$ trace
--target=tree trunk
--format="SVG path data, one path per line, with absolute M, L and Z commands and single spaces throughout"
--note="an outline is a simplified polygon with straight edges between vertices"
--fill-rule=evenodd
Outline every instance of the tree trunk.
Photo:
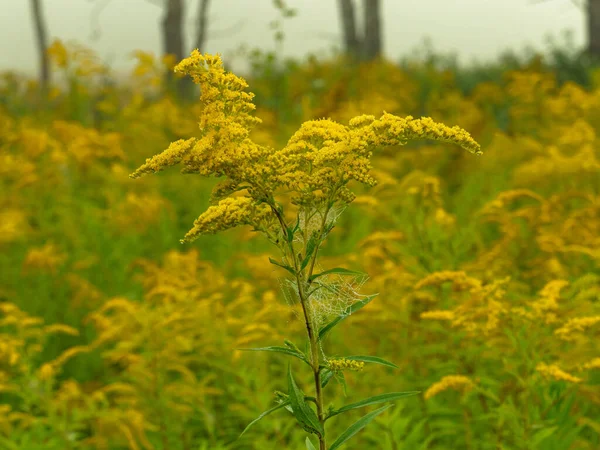
M 166 54 L 174 55 L 177 63 L 184 58 L 183 17 L 184 19 L 184 0 L 165 0 L 165 11 L 162 22 L 163 42 L 163 53 Z M 178 96 L 183 99 L 189 91 L 188 83 L 180 79 L 176 79 L 174 74 L 170 70 L 166 75 L 167 85 L 174 85 L 175 91 Z
M 360 55 L 361 42 L 357 34 L 356 19 L 354 5 L 351 0 L 339 0 L 339 7 L 341 15 L 342 26 L 344 45 L 344 50 L 346 54 L 354 58 L 358 58 Z
M 200 0 L 198 13 L 195 46 L 194 48 L 198 49 L 202 54 L 205 43 L 207 27 L 208 11 L 210 0 Z
M 31 0 L 31 9 L 33 17 L 38 53 L 40 72 L 39 78 L 41 87 L 44 93 L 47 89 L 50 81 L 49 59 L 46 51 L 48 46 L 47 43 L 47 33 L 44 20 L 43 19 L 43 14 L 41 0 Z
M 363 45 L 363 59 L 368 61 L 372 60 L 381 55 L 382 51 L 381 24 L 380 10 L 381 4 L 380 0 L 364 0 L 365 34 Z
M 163 49 L 165 54 L 173 54 L 179 60 L 183 59 L 184 53 L 183 30 L 184 5 L 183 0 L 166 0 L 165 11 L 162 23 L 163 39 Z
M 600 58 L 600 0 L 588 0 L 586 5 L 587 11 L 587 25 L 588 45 L 587 50 L 590 55 L 597 58 Z

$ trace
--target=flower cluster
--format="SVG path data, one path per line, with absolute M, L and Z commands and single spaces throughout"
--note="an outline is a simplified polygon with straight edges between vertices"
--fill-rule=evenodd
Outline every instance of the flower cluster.
M 547 365 L 549 364 L 541 363 L 536 366 L 536 370 L 546 377 L 559 381 L 566 381 L 572 383 L 579 383 L 583 380 L 568 373 L 561 369 L 555 364 Z
M 439 381 L 430 386 L 426 392 L 425 391 L 424 398 L 427 400 L 440 393 L 449 389 L 467 391 L 473 388 L 474 384 L 472 380 L 466 376 L 458 375 L 450 375 L 444 377 Z
M 344 358 L 332 358 L 327 361 L 328 367 L 333 371 L 351 370 L 355 370 L 359 371 L 364 368 L 364 362 L 352 360 Z
M 465 130 L 440 124 L 427 117 L 415 119 L 411 116 L 401 118 L 385 112 L 379 120 L 370 115 L 361 115 L 350 120 L 348 127 L 329 119 L 306 121 L 281 150 L 276 150 L 253 142 L 249 137 L 250 130 L 261 120 L 251 115 L 254 109 L 253 94 L 244 92 L 247 84 L 243 79 L 225 71 L 220 56 L 202 55 L 196 50 L 174 68 L 176 72 L 188 74 L 202 87 L 201 101 L 203 107 L 199 124 L 202 137 L 176 141 L 164 152 L 149 159 L 130 176 L 134 178 L 180 163 L 184 165 L 183 173 L 196 173 L 206 176 L 226 176 L 227 180 L 217 185 L 211 198 L 212 206 L 198 218 L 193 229 L 186 236 L 184 241 L 189 242 L 204 233 L 213 233 L 242 224 L 252 224 L 261 229 L 257 217 L 268 222 L 268 207 L 275 213 L 278 209 L 274 196 L 278 190 L 292 193 L 291 203 L 301 206 L 326 207 L 337 203 L 348 204 L 356 197 L 346 186 L 352 179 L 372 187 L 378 183 L 369 173 L 372 168 L 370 160 L 375 149 L 384 146 L 402 145 L 413 139 L 429 139 L 454 143 L 475 154 L 481 154 L 480 147 Z M 244 196 L 233 200 L 224 198 L 235 191 L 245 191 Z M 262 202 L 268 205 L 257 208 Z

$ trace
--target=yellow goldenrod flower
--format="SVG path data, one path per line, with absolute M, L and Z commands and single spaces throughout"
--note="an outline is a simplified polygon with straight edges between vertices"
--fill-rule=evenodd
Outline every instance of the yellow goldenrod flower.
M 401 118 L 385 112 L 379 120 L 373 121 L 370 126 L 373 132 L 369 137 L 369 141 L 376 145 L 396 145 L 407 140 L 424 139 L 430 139 L 457 144 L 472 153 L 478 155 L 482 154 L 479 144 L 473 140 L 471 136 L 468 132 L 457 126 L 449 127 L 443 124 L 435 122 L 429 117 L 423 117 L 419 119 L 414 119 L 411 115 L 405 118 Z
M 187 233 L 182 242 L 191 242 L 197 238 L 200 234 L 215 233 L 243 224 L 252 224 L 260 227 L 263 218 L 269 211 L 269 207 L 265 205 L 256 206 L 253 199 L 246 197 L 241 197 L 233 198 L 229 197 L 222 200 L 215 206 L 211 206 L 202 214 L 198 218 L 194 223 L 194 227 Z
M 568 320 L 567 323 L 560 328 L 554 331 L 554 334 L 563 340 L 568 341 L 575 339 L 576 333 L 580 333 L 600 322 L 600 315 L 597 316 L 573 318 Z
M 469 378 L 464 376 L 458 375 L 450 375 L 442 378 L 441 380 L 429 387 L 429 389 L 425 392 L 424 397 L 427 400 L 440 393 L 446 390 L 451 389 L 458 390 L 467 391 L 473 388 L 474 384 Z
M 37 377 L 41 380 L 45 381 L 51 379 L 56 373 L 56 368 L 53 364 L 49 363 L 44 363 L 41 367 L 38 372 L 38 373 Z
M 438 320 L 451 321 L 455 319 L 455 315 L 453 311 L 437 310 L 433 310 L 435 311 L 430 311 L 424 312 L 420 314 L 421 319 L 430 320 Z
M 147 162 L 130 175 L 130 178 L 138 178 L 142 175 L 148 173 L 155 173 L 162 170 L 167 167 L 177 164 L 182 160 L 184 156 L 188 154 L 196 140 L 195 138 L 185 140 L 181 139 L 170 144 L 167 150 L 160 154 L 146 160 Z
M 47 325 L 43 327 L 44 334 L 60 333 L 64 333 L 73 336 L 78 336 L 80 331 L 68 325 L 60 324 L 50 324 L 52 325 Z
M 75 346 L 67 349 L 57 358 L 51 362 L 55 367 L 63 366 L 69 359 L 78 354 L 90 352 L 93 348 L 86 346 Z
M 582 379 L 574 376 L 564 371 L 554 364 L 548 365 L 544 363 L 539 363 L 536 367 L 536 371 L 540 372 L 544 376 L 559 381 L 565 381 L 573 383 L 581 383 Z
M 57 270 L 59 266 L 63 264 L 67 258 L 66 254 L 60 252 L 58 248 L 53 243 L 49 242 L 45 246 L 30 249 L 27 254 L 24 261 L 23 266 L 26 269 L 35 269 L 48 271 L 53 273 Z
M 60 68 L 66 68 L 69 62 L 69 56 L 66 48 L 63 43 L 59 39 L 55 39 L 46 51 L 51 60 Z
M 0 244 L 7 243 L 22 237 L 27 233 L 28 229 L 26 214 L 20 210 L 7 208 L 0 211 Z
M 524 189 L 516 189 L 502 192 L 493 200 L 485 205 L 478 213 L 480 215 L 486 215 L 494 213 L 501 213 L 506 214 L 505 208 L 514 200 L 522 198 L 531 198 L 541 203 L 545 203 L 543 197 L 530 190 Z
M 418 290 L 428 286 L 438 286 L 446 282 L 451 281 L 455 284 L 457 288 L 465 289 L 470 287 L 473 288 L 481 287 L 481 282 L 478 280 L 467 276 L 464 271 L 441 271 L 430 274 L 415 284 L 414 289 Z
M 364 362 L 360 361 L 349 360 L 345 358 L 334 358 L 327 361 L 328 367 L 333 371 L 352 370 L 356 370 L 361 371 L 364 367 Z
M 582 369 L 585 370 L 600 369 L 600 358 L 595 358 L 590 361 L 582 365 Z
M 5 334 L 3 337 L 4 341 L 0 342 L 0 366 L 5 364 L 12 367 L 20 360 L 20 349 L 23 345 L 23 342 L 18 340 L 8 339 Z
M 326 118 L 304 122 L 283 148 L 278 150 L 256 144 L 249 138 L 251 129 L 262 121 L 254 116 L 253 93 L 243 92 L 248 86 L 244 79 L 225 71 L 220 55 L 201 54 L 197 49 L 177 65 L 174 72 L 190 75 L 201 87 L 201 102 L 203 106 L 199 123 L 202 137 L 176 141 L 164 152 L 149 159 L 130 176 L 135 178 L 181 162 L 184 166 L 181 173 L 195 173 L 206 176 L 228 177 L 213 190 L 210 208 L 199 217 L 183 241 L 189 242 L 202 233 L 212 233 L 243 224 L 251 224 L 264 232 L 276 219 L 274 195 L 279 188 L 291 192 L 291 204 L 324 209 L 328 203 L 350 204 L 357 196 L 346 186 L 352 179 L 372 187 L 378 183 L 370 174 L 373 151 L 379 147 L 389 145 L 401 145 L 412 139 L 431 139 L 458 144 L 474 154 L 481 154 L 480 147 L 465 130 L 438 123 L 427 117 L 415 119 L 411 116 L 401 118 L 385 112 L 378 120 L 375 116 L 363 115 L 351 118 L 348 127 Z M 238 190 L 247 190 L 247 197 L 233 200 L 229 195 Z M 438 221 L 450 224 L 453 220 L 446 214 L 438 213 Z M 439 195 L 437 184 L 431 186 L 431 195 Z

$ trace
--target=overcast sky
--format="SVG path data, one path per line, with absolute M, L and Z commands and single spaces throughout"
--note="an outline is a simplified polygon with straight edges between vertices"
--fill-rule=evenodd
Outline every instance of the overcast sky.
M 527 44 L 545 50 L 546 35 L 552 34 L 562 42 L 562 30 L 572 30 L 575 44 L 580 47 L 585 43 L 584 14 L 569 0 L 381 0 L 383 6 L 384 54 L 395 61 L 421 44 L 426 36 L 431 38 L 435 50 L 456 51 L 461 62 L 468 62 L 473 58 L 488 59 L 509 48 L 521 51 Z M 162 10 L 148 0 L 42 0 L 50 36 L 68 40 L 75 40 L 92 48 L 118 71 L 131 67 L 131 50 L 140 49 L 160 53 L 159 24 Z M 231 60 L 233 51 L 242 44 L 267 50 L 274 48 L 272 31 L 268 27 L 269 22 L 279 17 L 270 0 L 211 0 L 209 38 L 205 50 L 212 53 L 221 52 L 233 69 L 242 72 L 247 68 L 240 58 Z M 287 0 L 287 4 L 297 9 L 299 15 L 285 21 L 286 39 L 284 46 L 284 55 L 301 57 L 310 52 L 326 52 L 334 45 L 341 45 L 338 0 Z M 0 0 L 0 70 L 13 69 L 33 73 L 37 70 L 34 39 L 30 10 L 30 0 Z M 197 0 L 186 0 L 188 6 L 187 45 L 190 50 Z M 97 3 L 108 3 L 100 14 L 98 24 L 102 36 L 92 40 L 93 11 Z

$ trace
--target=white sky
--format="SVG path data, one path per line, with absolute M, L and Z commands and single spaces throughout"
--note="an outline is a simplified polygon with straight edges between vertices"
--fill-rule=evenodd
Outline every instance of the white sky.
M 426 36 L 431 37 L 434 50 L 458 52 L 460 62 L 469 62 L 472 58 L 487 59 L 510 47 L 521 52 L 527 44 L 539 49 L 546 49 L 546 36 L 551 33 L 562 43 L 561 31 L 572 30 L 575 44 L 579 47 L 585 43 L 584 14 L 569 0 L 513 0 L 381 0 L 383 5 L 384 55 L 396 61 L 420 45 Z M 162 10 L 148 0 L 110 0 L 99 17 L 100 39 L 91 40 L 94 3 L 103 3 L 109 0 L 42 0 L 50 36 L 68 40 L 74 39 L 93 49 L 116 70 L 124 70 L 131 66 L 130 54 L 135 48 L 159 53 L 161 48 L 159 26 Z M 278 17 L 271 0 L 211 0 L 209 40 L 204 51 L 213 53 L 220 52 L 233 70 L 244 73 L 246 66 L 240 58 L 233 60 L 228 56 L 243 43 L 251 48 L 274 49 L 273 35 L 267 24 Z M 284 55 L 301 57 L 310 52 L 325 52 L 334 45 L 341 45 L 341 33 L 337 0 L 287 0 L 287 4 L 297 9 L 299 15 L 285 21 L 286 40 L 284 46 Z M 0 70 L 12 69 L 32 73 L 37 70 L 35 48 L 29 0 L 0 0 Z M 186 0 L 189 6 L 187 46 L 190 50 L 197 0 Z M 217 36 L 210 38 L 211 29 Z

